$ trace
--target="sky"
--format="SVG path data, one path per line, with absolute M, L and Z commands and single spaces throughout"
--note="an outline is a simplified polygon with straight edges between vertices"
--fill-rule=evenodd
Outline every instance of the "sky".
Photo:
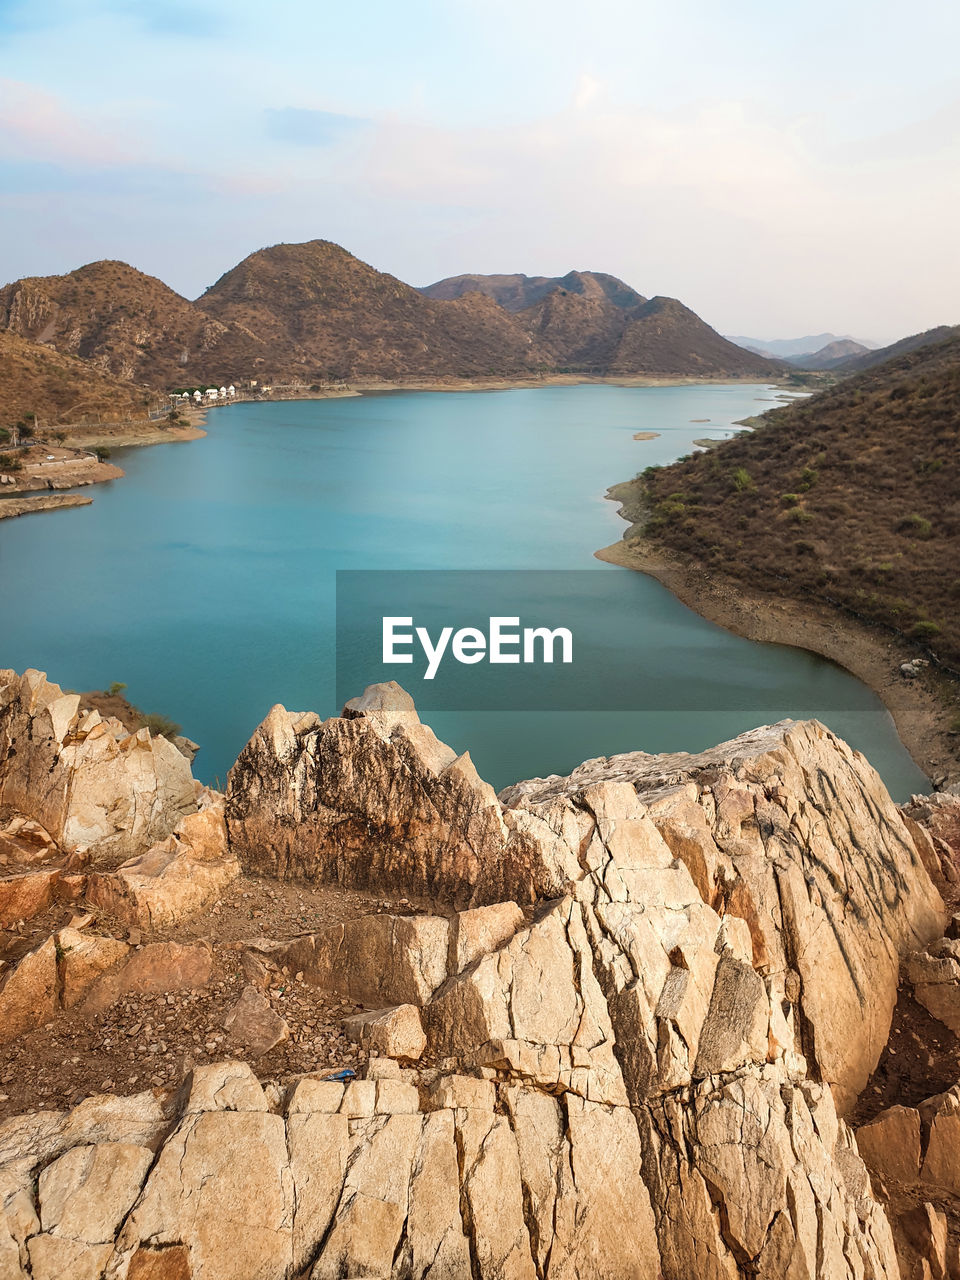
M 350 5 L 296 0 L 0 0 L 0 278 L 61 273 L 98 258 L 121 258 L 193 298 L 249 253 L 268 244 L 325 238 L 415 285 L 462 272 L 564 273 L 573 268 L 612 272 L 644 294 L 677 296 L 720 331 L 770 339 L 830 331 L 883 342 L 960 318 L 960 5 L 930 0 L 813 0 L 791 7 L 755 0 L 430 0 L 368 0 Z

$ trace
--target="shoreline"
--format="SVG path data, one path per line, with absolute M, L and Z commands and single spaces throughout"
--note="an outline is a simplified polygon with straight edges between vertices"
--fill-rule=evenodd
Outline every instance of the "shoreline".
M 886 630 L 860 622 L 825 603 L 800 600 L 745 586 L 739 581 L 705 570 L 697 563 L 641 538 L 637 522 L 643 513 L 635 506 L 631 509 L 622 484 L 610 488 L 605 497 L 622 505 L 618 514 L 630 524 L 621 540 L 595 552 L 595 558 L 652 576 L 687 607 L 714 624 L 749 640 L 805 649 L 831 661 L 858 678 L 876 694 L 892 716 L 900 740 L 912 759 L 937 790 L 960 781 L 960 736 L 950 734 L 951 713 L 938 693 L 939 681 L 948 679 L 927 669 L 920 678 L 909 680 L 900 673 L 900 664 L 917 656 L 918 647 Z

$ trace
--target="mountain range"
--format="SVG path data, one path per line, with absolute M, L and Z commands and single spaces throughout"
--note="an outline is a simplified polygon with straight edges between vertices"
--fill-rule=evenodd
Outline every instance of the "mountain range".
M 79 393 L 77 403 L 115 395 L 110 378 L 137 387 L 136 396 L 204 383 L 293 381 L 308 385 L 328 380 L 364 380 L 520 378 L 558 372 L 624 376 L 643 375 L 770 378 L 783 367 L 725 340 L 680 301 L 662 297 L 646 298 L 613 276 L 576 271 L 562 277 L 460 276 L 418 290 L 372 267 L 333 243 L 316 240 L 300 244 L 281 244 L 252 253 L 192 302 L 159 281 L 118 260 L 95 262 L 61 276 L 22 278 L 0 289 L 0 330 L 44 352 L 79 361 L 90 371 L 90 386 Z M 8 404 L 65 415 L 71 407 L 45 395 L 37 377 L 20 387 L 16 368 L 5 360 Z
M 761 339 L 743 336 L 735 336 L 727 335 L 728 340 L 756 353 L 777 359 L 805 358 L 821 352 L 836 343 L 851 342 L 865 350 L 875 349 L 877 344 L 869 341 L 852 339 L 849 335 L 839 335 L 824 332 L 820 334 L 788 339 Z

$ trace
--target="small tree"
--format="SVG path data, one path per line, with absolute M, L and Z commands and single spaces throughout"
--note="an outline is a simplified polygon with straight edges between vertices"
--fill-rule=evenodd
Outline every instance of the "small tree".
M 95 455 L 100 462 L 104 462 L 111 456 L 111 452 L 108 448 L 101 446 L 97 446 L 94 450 Z
M 20 442 L 32 439 L 35 435 L 35 428 L 30 422 L 22 421 L 17 424 L 19 438 Z

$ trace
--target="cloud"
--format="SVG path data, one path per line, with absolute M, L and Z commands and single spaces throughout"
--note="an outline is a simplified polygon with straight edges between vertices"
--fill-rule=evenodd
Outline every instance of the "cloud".
M 37 162 L 51 162 L 60 164 L 113 166 L 137 162 L 138 149 L 133 138 L 124 139 L 115 128 L 110 128 L 94 117 L 85 117 L 69 108 L 55 95 L 32 85 L 6 79 L 0 81 L 0 153 Z
M 274 140 L 312 147 L 328 147 L 371 125 L 368 119 L 316 109 L 287 107 L 264 110 L 266 135 Z

